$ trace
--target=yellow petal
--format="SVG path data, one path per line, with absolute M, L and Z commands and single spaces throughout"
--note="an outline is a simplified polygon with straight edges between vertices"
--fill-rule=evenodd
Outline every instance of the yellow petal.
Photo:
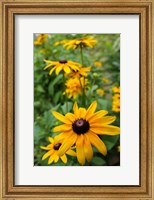
M 70 66 L 65 65 L 64 68 L 65 73 L 67 73 L 67 74 L 71 72 L 70 68 L 68 67 Z
M 54 155 L 51 155 L 48 161 L 48 164 L 51 164 L 54 160 L 56 156 L 56 153 L 52 154 Z
M 65 163 L 66 165 L 67 161 L 67 157 L 64 153 L 64 155 L 60 157 L 64 164 Z
M 74 151 L 70 149 L 65 153 L 71 156 L 76 156 L 76 152 L 74 152 Z
M 49 75 L 51 75 L 52 74 L 56 67 L 54 67 L 50 70 Z
M 73 109 L 76 119 L 79 119 L 79 111 L 77 103 L 75 101 L 73 108 Z
M 99 119 L 106 115 L 107 113 L 108 115 L 108 111 L 104 110 L 101 110 L 95 113 L 89 118 L 90 122 L 91 124 L 91 122 L 95 122 Z
M 54 163 L 57 163 L 59 159 L 59 157 L 60 156 L 56 155 L 54 161 Z
M 60 66 L 56 68 L 56 75 L 58 75 L 62 69 L 62 66 Z
M 48 137 L 48 140 L 51 141 L 49 142 L 53 144 L 54 142 L 54 141 L 52 137 Z
M 83 146 L 83 140 L 84 138 L 82 134 L 78 136 L 76 143 L 76 149 L 78 162 L 82 165 L 86 164 L 85 163 L 85 158 Z
M 95 133 L 98 134 L 104 133 L 103 132 L 103 127 L 90 127 L 90 130 Z
M 95 111 L 97 106 L 97 102 L 95 100 L 89 107 L 88 109 L 85 117 L 87 121 L 92 115 L 93 115 Z
M 79 117 L 83 119 L 85 119 L 86 111 L 86 109 L 84 108 L 79 108 Z
M 107 149 L 103 141 L 95 134 L 92 132 L 90 130 L 87 134 L 90 140 L 91 144 L 97 148 L 99 152 L 103 154 L 105 156 L 107 153 Z
M 77 138 L 77 134 L 73 133 L 72 133 L 70 137 L 68 137 L 65 139 L 64 140 L 60 148 L 59 147 L 58 155 L 60 156 L 64 155 L 67 150 L 75 143 Z
M 53 145 L 51 144 L 47 145 L 49 146 L 43 147 L 45 146 L 40 146 L 40 148 L 44 150 L 48 150 L 52 149 Z
M 67 113 L 65 116 L 69 121 L 74 122 L 75 120 L 75 118 L 74 114 L 70 113 Z
M 44 154 L 43 158 L 42 156 L 42 160 L 43 160 L 50 156 L 50 154 L 51 156 L 54 151 L 53 149 Z
M 116 120 L 116 117 L 114 116 L 107 116 L 105 118 L 104 116 L 101 120 L 103 125 L 104 124 L 110 124 Z
M 59 113 L 55 111 L 52 112 L 52 113 L 54 116 L 56 118 L 60 121 L 67 124 L 71 124 L 71 123 L 66 117 Z
M 113 126 L 107 125 L 102 128 L 102 133 L 100 134 L 109 135 L 116 135 L 120 134 L 120 128 L 115 126 Z
M 72 129 L 72 127 L 73 126 L 64 124 L 62 125 L 61 125 L 54 127 L 53 132 L 63 132 L 68 131 Z
M 84 137 L 84 150 L 85 156 L 87 161 L 90 162 L 92 160 L 93 154 L 92 146 L 91 146 L 89 138 L 87 134 L 85 134 Z

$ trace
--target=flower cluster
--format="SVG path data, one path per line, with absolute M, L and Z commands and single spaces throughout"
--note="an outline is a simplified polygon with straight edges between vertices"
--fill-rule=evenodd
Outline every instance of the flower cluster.
M 47 90 L 43 88 L 40 89 L 44 95 L 44 91 L 49 91 L 52 95 L 51 97 L 56 105 L 51 107 L 52 121 L 48 116 L 49 122 L 47 123 L 53 123 L 50 130 L 51 131 L 48 137 L 49 143 L 44 145 L 39 145 L 42 152 L 42 162 L 48 158 L 47 165 L 53 165 L 62 162 L 63 164 L 72 163 L 69 165 L 75 165 L 74 163 L 81 165 L 94 165 L 93 160 L 96 156 L 99 158 L 104 159 L 111 148 L 117 145 L 116 140 L 119 145 L 119 137 L 120 131 L 119 124 L 116 123 L 117 119 L 117 116 L 112 116 L 113 112 L 120 112 L 120 88 L 116 87 L 112 88 L 115 96 L 111 97 L 109 81 L 108 76 L 102 75 L 102 62 L 94 60 L 90 63 L 88 63 L 88 56 L 86 51 L 95 47 L 98 42 L 93 36 L 89 36 L 83 35 L 83 37 L 62 40 L 54 42 L 54 47 L 62 48 L 60 45 L 64 47 L 63 51 L 75 51 L 75 55 L 68 59 L 70 54 L 66 53 L 62 60 L 61 54 L 58 58 L 55 50 L 55 57 L 48 55 L 42 61 L 44 64 L 42 72 L 51 80 Z M 34 42 L 34 45 L 38 46 L 46 42 L 48 35 L 46 34 L 40 34 Z M 116 139 L 112 147 L 108 147 L 109 142 L 104 141 L 106 137 L 110 138 L 115 137 Z M 113 97 L 112 111 L 109 111 L 107 104 Z M 99 163 L 95 164 L 99 166 Z

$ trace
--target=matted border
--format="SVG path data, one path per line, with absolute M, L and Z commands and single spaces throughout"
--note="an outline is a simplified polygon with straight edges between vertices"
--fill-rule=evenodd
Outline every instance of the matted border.
M 154 153 L 153 129 L 153 117 L 152 115 L 154 110 L 152 105 L 153 99 L 153 95 L 152 91 L 154 82 L 153 75 L 153 60 L 154 62 L 152 51 L 154 48 L 152 34 L 154 35 L 152 20 L 152 14 L 154 16 L 154 2 L 151 0 L 140 1 L 134 0 L 116 1 L 118 0 L 96 0 L 84 1 L 80 0 L 76 1 L 68 0 L 57 1 L 29 0 L 1 0 L 0 4 L 2 25 L 0 29 L 1 37 L 0 43 L 1 43 L 0 75 L 1 79 L 0 90 L 0 113 L 2 113 L 0 120 L 0 131 L 1 135 L 0 142 L 0 179 L 1 183 L 0 194 L 1 199 L 11 198 L 12 199 L 36 199 L 40 200 L 44 198 L 49 199 L 130 199 L 149 199 L 154 199 L 154 187 L 153 183 L 154 177 L 154 161 L 153 157 Z M 140 16 L 140 185 L 138 186 L 55 186 L 15 186 L 14 181 L 14 149 L 15 145 L 14 136 L 14 122 L 15 118 L 14 107 L 14 96 L 15 92 L 14 87 L 14 52 L 14 29 L 15 15 L 19 14 L 100 14 L 136 14 Z

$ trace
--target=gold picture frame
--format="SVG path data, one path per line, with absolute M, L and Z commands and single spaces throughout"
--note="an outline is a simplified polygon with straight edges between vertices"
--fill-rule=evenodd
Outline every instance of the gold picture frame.
M 77 199 L 108 199 L 112 200 L 117 199 L 147 200 L 154 199 L 154 123 L 153 119 L 154 109 L 153 102 L 154 80 L 153 74 L 154 66 L 154 57 L 153 53 L 154 49 L 154 19 L 154 1 L 150 0 L 127 0 L 123 1 L 113 0 L 60 0 L 56 1 L 48 0 L 1 0 L 0 5 L 1 24 L 0 33 L 0 53 L 1 57 L 0 61 L 0 112 L 1 116 L 0 121 L 0 181 L 0 199 L 20 200 L 33 199 L 39 200 L 46 199 Z M 95 186 L 97 185 L 89 186 L 16 186 L 14 183 L 14 162 L 15 158 L 14 151 L 15 142 L 14 137 L 14 129 L 15 116 L 14 99 L 15 95 L 14 86 L 14 57 L 15 53 L 14 44 L 14 24 L 15 18 L 14 16 L 19 14 L 72 14 L 122 14 L 126 15 L 131 14 L 137 14 L 140 18 L 140 182 L 139 186 Z

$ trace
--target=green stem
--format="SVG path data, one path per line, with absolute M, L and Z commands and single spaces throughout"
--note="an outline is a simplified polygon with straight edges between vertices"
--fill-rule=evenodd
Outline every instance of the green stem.
M 83 87 L 80 80 L 80 84 L 82 88 L 82 100 L 83 106 L 86 106 L 86 102 L 85 89 L 85 77 L 83 77 Z M 81 58 L 82 68 L 84 66 L 83 55 L 82 43 L 81 45 L 80 43 L 80 52 Z

